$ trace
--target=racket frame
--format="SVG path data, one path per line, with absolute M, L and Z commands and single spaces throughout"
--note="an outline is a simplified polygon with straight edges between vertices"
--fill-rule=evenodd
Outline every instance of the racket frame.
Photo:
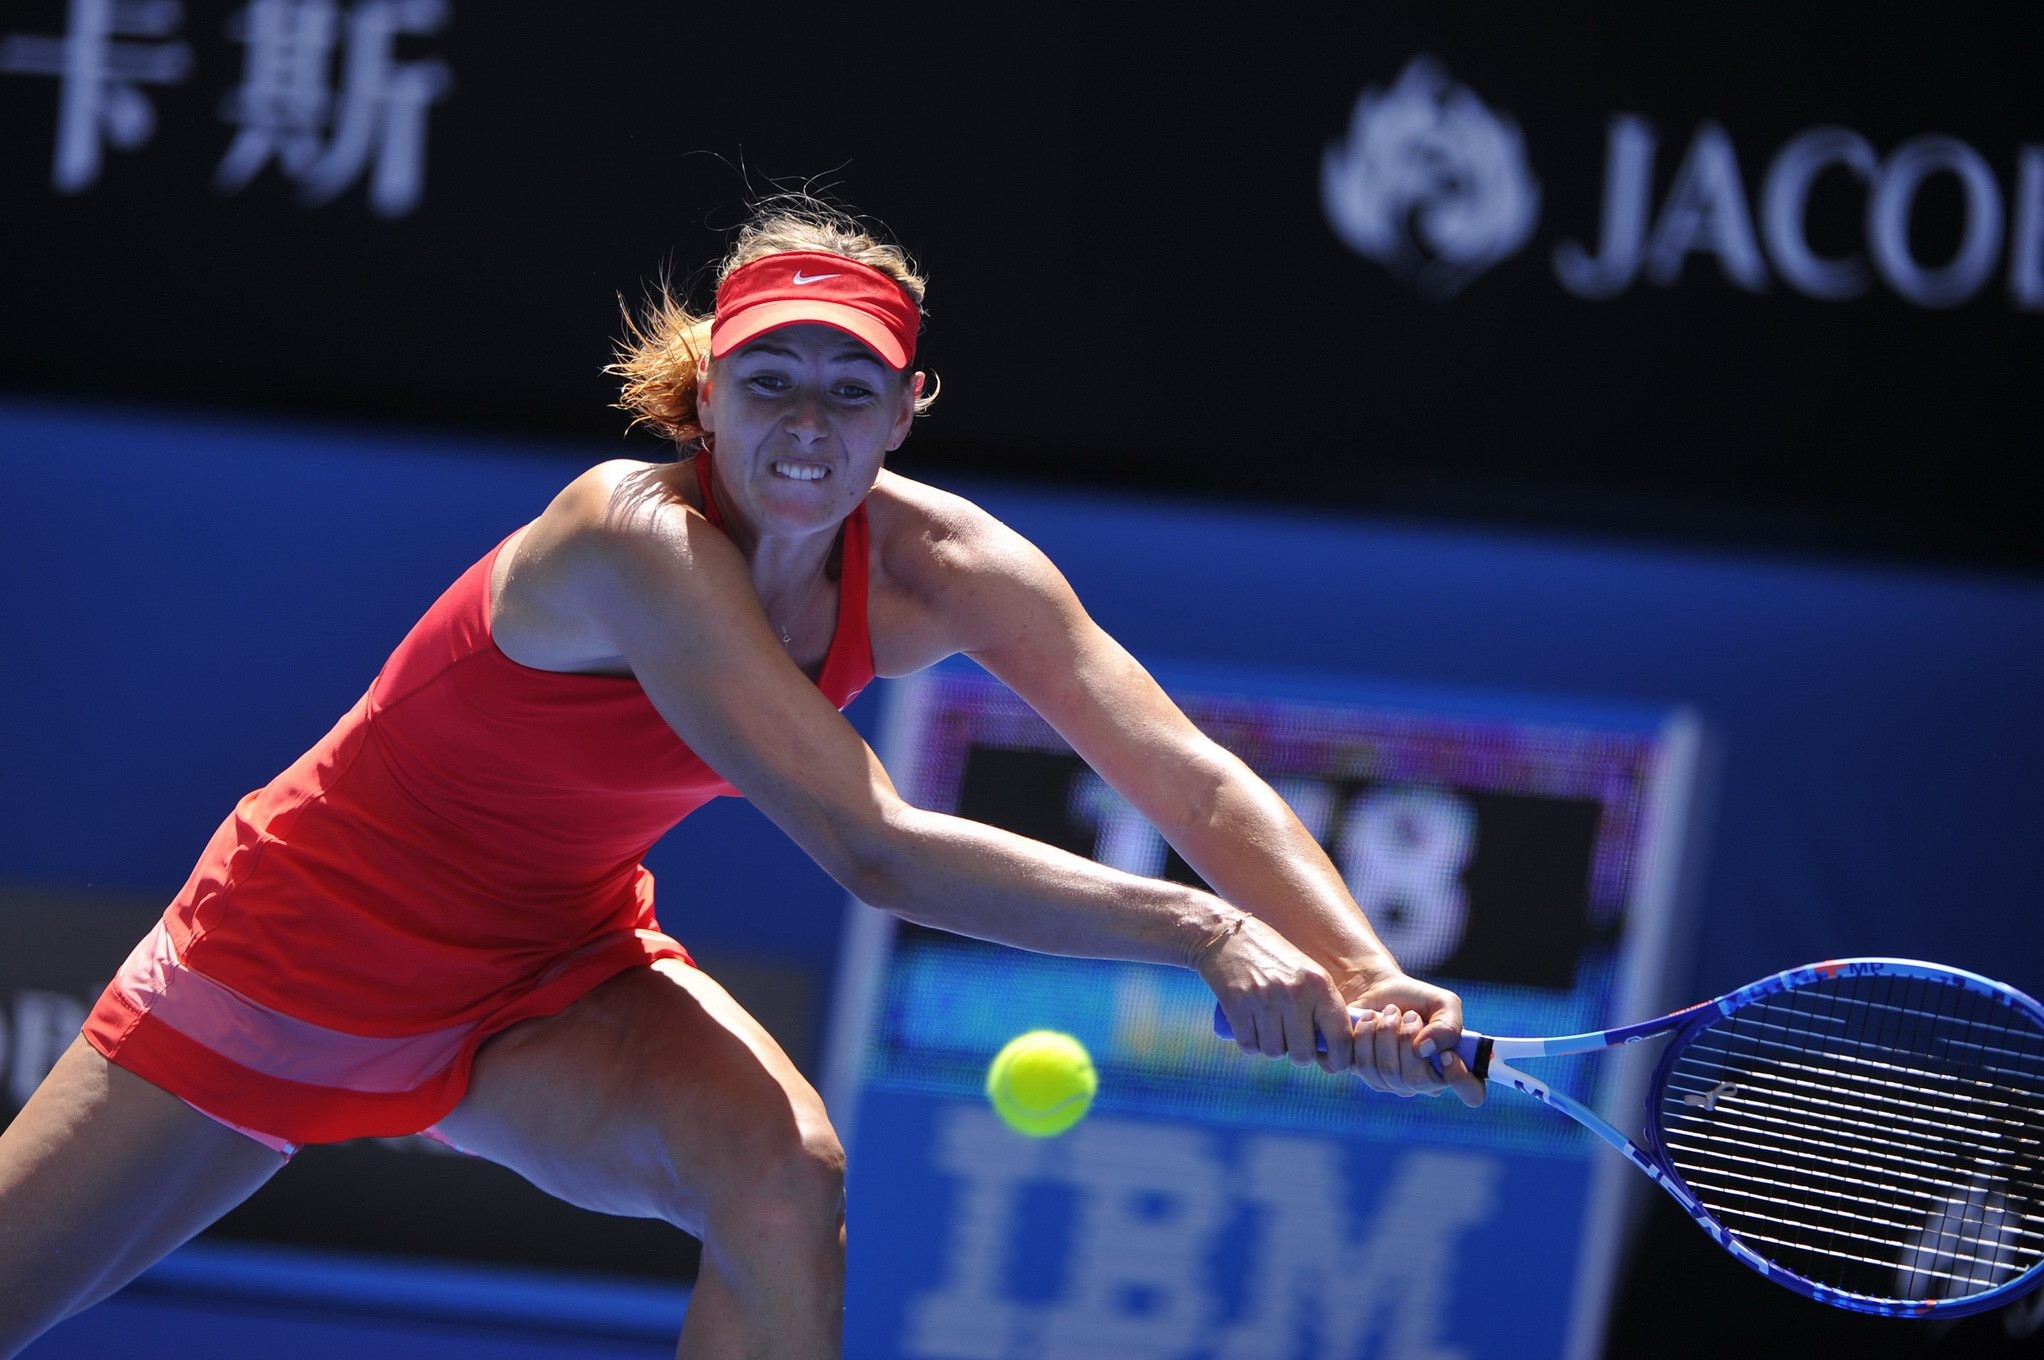
M 1973 972 L 1921 961 L 1886 957 L 1858 957 L 1826 961 L 1780 972 L 1723 995 L 1644 1022 L 1603 1031 L 1543 1038 L 1487 1036 L 1466 1030 L 1457 1049 L 1474 1074 L 1492 1084 L 1507 1086 L 1562 1111 L 1616 1150 L 1663 1189 L 1727 1252 L 1768 1279 L 1827 1305 L 1883 1316 L 1957 1317 L 1997 1307 L 2040 1283 L 2044 1261 L 1990 1291 L 1955 1299 L 1903 1300 L 1858 1294 L 1814 1282 L 1748 1248 L 1700 1202 L 1672 1165 L 1665 1146 L 1659 1113 L 1659 1097 L 1673 1063 L 1696 1030 L 1762 1000 L 1843 975 L 1912 978 L 1956 987 L 2024 1013 L 2044 1031 L 2044 1007 L 2027 995 Z M 1554 1089 L 1546 1082 L 1512 1066 L 1508 1060 L 1581 1054 L 1633 1044 L 1662 1035 L 1671 1035 L 1645 1099 L 1644 1147 L 1582 1103 Z
M 1473 1074 L 1490 1084 L 1506 1086 L 1563 1112 L 1618 1152 L 1665 1191 L 1729 1254 L 1770 1280 L 1832 1307 L 1882 1316 L 1954 1318 L 2000 1306 L 2044 1281 L 2044 1260 L 1991 1290 L 1961 1298 L 1913 1300 L 1867 1295 L 1823 1285 L 1753 1251 L 1703 1205 L 1672 1164 L 1666 1148 L 1659 1113 L 1659 1098 L 1673 1064 L 1697 1029 L 1768 998 L 1840 976 L 1910 978 L 1952 986 L 2024 1014 L 2044 1032 L 2044 1007 L 2026 994 L 1971 971 L 1912 959 L 1866 956 L 1824 961 L 1779 972 L 1720 996 L 1649 1020 L 1607 1030 L 1541 1038 L 1492 1036 L 1465 1029 L 1456 1049 Z M 1554 1089 L 1549 1083 L 1510 1064 L 1513 1059 L 1572 1056 L 1631 1045 L 1670 1034 L 1645 1100 L 1643 1146 L 1584 1104 Z M 1225 1015 L 1215 1007 L 1214 1030 L 1223 1038 L 1233 1035 Z

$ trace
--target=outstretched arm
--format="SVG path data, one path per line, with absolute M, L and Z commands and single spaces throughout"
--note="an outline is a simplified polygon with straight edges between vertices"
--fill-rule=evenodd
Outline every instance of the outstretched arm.
M 1191 724 L 1132 656 L 1093 622 L 1056 569 L 1023 539 L 999 530 L 985 548 L 991 563 L 970 586 L 983 632 L 969 652 L 1055 726 L 1085 760 L 1139 810 L 1226 902 L 1271 929 L 1322 969 L 1340 996 L 1370 1013 L 1356 1030 L 1354 1066 L 1370 1083 L 1392 1091 L 1439 1090 L 1441 1081 L 1423 1059 L 1442 1052 L 1451 1085 L 1471 1104 L 1481 1099 L 1481 1086 L 1451 1054 L 1463 1023 L 1457 996 L 1406 976 L 1376 935 L 1328 857 L 1277 792 Z M 1201 963 L 1245 1049 L 1271 1054 L 1310 1052 L 1325 1015 L 1297 1005 L 1295 989 L 1228 986 L 1228 973 L 1268 968 L 1262 936 L 1245 928 L 1243 940 L 1214 949 Z
M 699 515 L 668 496 L 625 495 L 593 473 L 563 495 L 536 526 L 528 554 L 535 567 L 520 589 L 528 604 L 577 628 L 573 650 L 625 664 L 676 733 L 860 899 L 918 921 L 1045 952 L 1192 966 L 1205 945 L 1227 933 L 1238 914 L 1214 897 L 1177 884 L 1130 875 L 997 828 L 912 807 L 899 797 L 883 767 L 854 730 L 793 664 L 768 627 L 738 549 Z
M 1358 1048 L 1344 1001 L 1381 994 L 1438 1026 L 1456 1024 L 1450 996 L 1415 993 L 1371 936 L 1342 929 L 1336 905 L 1290 906 L 1293 897 L 1311 897 L 1315 874 L 1291 864 L 1312 842 L 1302 829 L 1276 832 L 1258 854 L 1220 849 L 1226 835 L 1183 837 L 1197 867 L 1249 889 L 1262 865 L 1293 890 L 1237 905 L 1182 885 L 1130 875 L 1005 831 L 908 806 L 857 733 L 789 660 L 765 622 L 739 551 L 691 510 L 670 500 L 646 500 L 618 514 L 598 483 L 580 508 L 571 495 L 549 512 L 547 593 L 551 607 L 585 622 L 592 645 L 624 661 L 676 733 L 860 899 L 924 924 L 1046 952 L 1197 967 L 1238 1025 L 1276 1016 L 1269 1033 L 1257 1028 L 1257 1049 L 1313 1061 L 1315 1029 L 1328 1040 L 1325 1067 L 1357 1070 L 1385 1090 L 1440 1089 L 1440 1078 L 1413 1054 L 1415 1035 L 1372 1032 Z M 1059 608 L 1050 580 L 1008 556 L 1021 541 L 995 524 L 961 569 L 943 575 L 965 593 L 933 598 L 926 621 L 950 650 L 970 650 L 1022 678 L 1025 694 L 1143 811 L 1183 838 L 1175 812 L 1160 816 L 1157 792 L 1190 772 L 1161 732 L 1191 727 L 1130 661 L 1111 677 L 1049 686 L 1061 652 L 1066 674 L 1113 660 L 1086 634 L 1003 651 L 996 637 L 1044 627 Z M 1288 922 L 1313 942 L 1302 951 L 1264 914 Z M 1282 804 L 1270 794 L 1265 826 L 1283 827 Z

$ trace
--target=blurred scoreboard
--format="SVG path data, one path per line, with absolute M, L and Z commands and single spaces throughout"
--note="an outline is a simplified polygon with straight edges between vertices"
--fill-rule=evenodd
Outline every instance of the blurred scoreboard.
M 1252 1357 L 1496 1357 L 1598 1353 L 1634 1177 L 1578 1127 L 1521 1100 L 1495 1099 L 1473 1112 L 1452 1101 L 1377 1097 L 1353 1079 L 1246 1056 L 1211 1033 L 1212 994 L 1186 969 L 1043 956 L 921 928 L 852 902 L 825 1070 L 830 1106 L 851 1151 L 847 1355 L 955 1360 L 1248 1360 Z M 1259 677 L 1161 676 L 1191 720 L 1275 786 L 1335 861 L 1355 898 L 1410 973 L 1457 989 L 1472 1027 L 1507 1035 L 1595 1030 L 1667 1008 L 1666 975 L 1682 935 L 1677 889 L 1696 776 L 1698 729 L 1685 712 L 1422 694 L 1317 689 Z M 890 772 L 910 802 L 1013 830 L 1134 873 L 1200 882 L 1160 835 L 1009 691 L 975 671 L 946 667 L 892 687 L 883 740 Z M 985 1065 L 1009 1036 L 1037 1026 L 1071 1031 L 1091 1048 L 1102 1080 L 1092 1116 L 1064 1138 L 1032 1141 L 1000 1126 L 982 1096 Z M 1609 1112 L 1637 1107 L 1635 1065 L 1612 1061 L 1556 1068 L 1563 1089 Z

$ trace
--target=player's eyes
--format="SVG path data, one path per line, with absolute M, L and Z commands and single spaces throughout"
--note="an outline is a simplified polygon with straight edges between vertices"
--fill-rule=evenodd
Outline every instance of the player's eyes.
M 779 372 L 768 370 L 746 375 L 742 380 L 749 389 L 764 395 L 780 396 L 792 392 L 797 384 L 790 376 Z M 877 395 L 876 389 L 862 382 L 845 381 L 832 386 L 831 392 L 840 401 L 855 404 L 863 404 L 874 400 Z

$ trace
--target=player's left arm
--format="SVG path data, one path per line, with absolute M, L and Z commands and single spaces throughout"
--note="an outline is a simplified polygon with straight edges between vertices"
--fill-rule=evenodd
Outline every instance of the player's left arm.
M 1357 1069 L 1372 1084 L 1391 1089 L 1438 1090 L 1442 1082 L 1423 1057 L 1438 1051 L 1446 1056 L 1456 1090 L 1474 1104 L 1482 1088 L 1451 1053 L 1463 1024 L 1459 997 L 1407 976 L 1370 926 L 1332 863 L 1281 797 L 1241 761 L 1198 731 L 1129 652 L 1091 619 L 1056 566 L 1022 537 L 991 521 L 977 527 L 946 592 L 971 603 L 948 611 L 967 642 L 960 647 L 1052 724 L 1082 758 L 1141 813 L 1224 900 L 1264 922 L 1325 969 L 1345 999 L 1373 1013 L 1356 1031 Z

